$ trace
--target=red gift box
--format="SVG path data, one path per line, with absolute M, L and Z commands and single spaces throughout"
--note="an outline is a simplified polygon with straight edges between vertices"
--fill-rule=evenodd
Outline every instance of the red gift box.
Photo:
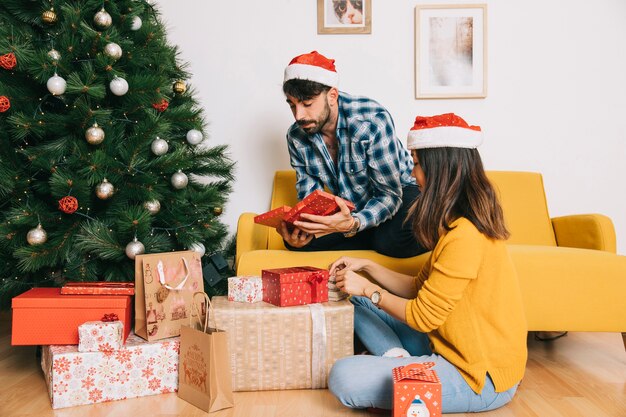
M 66 294 L 79 295 L 95 294 L 108 295 L 134 295 L 134 283 L 126 282 L 67 282 L 61 289 L 61 294 L 68 295 Z
M 105 315 L 115 314 L 124 324 L 124 341 L 130 332 L 132 325 L 131 319 L 132 303 L 132 297 L 127 295 L 62 295 L 59 288 L 34 288 L 12 299 L 13 316 L 12 321 L 12 345 L 79 345 L 78 326 L 86 322 L 102 320 Z
M 285 215 L 284 220 L 289 223 L 292 223 L 300 219 L 300 215 L 305 213 L 323 216 L 331 215 L 341 210 L 340 209 L 335 200 L 335 196 L 327 192 L 320 190 L 316 190 L 307 196 L 301 201 L 298 203 Z M 353 203 L 347 200 L 343 200 L 351 212 L 356 208 Z
M 441 384 L 435 371 L 429 368 L 434 366 L 434 362 L 426 362 L 424 363 L 415 363 L 404 366 L 397 367 L 393 369 L 393 417 L 419 417 L 423 416 L 436 417 L 441 417 Z
M 284 205 L 268 212 L 258 215 L 254 217 L 254 222 L 260 224 L 275 228 L 279 227 L 284 216 L 292 209 L 290 206 Z
M 306 266 L 304 267 L 294 267 L 262 270 L 263 301 L 282 307 L 327 302 L 328 300 L 328 286 L 329 272 L 323 269 Z

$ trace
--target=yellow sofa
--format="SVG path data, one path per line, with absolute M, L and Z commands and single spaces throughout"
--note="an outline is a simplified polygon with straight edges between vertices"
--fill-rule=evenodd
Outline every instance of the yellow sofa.
M 626 332 L 626 256 L 617 255 L 614 227 L 610 218 L 599 214 L 576 215 L 553 218 L 549 217 L 541 174 L 528 172 L 489 171 L 488 176 L 498 191 L 511 235 L 509 248 L 518 272 L 530 331 L 587 331 Z M 429 254 L 405 259 L 392 258 L 370 251 L 291 252 L 285 249 L 280 235 L 273 229 L 253 223 L 254 213 L 244 213 L 239 218 L 237 235 L 236 270 L 238 275 L 260 275 L 262 269 L 291 266 L 305 266 L 326 267 L 340 256 L 366 257 L 397 271 L 416 275 Z M 276 171 L 270 208 L 298 203 L 295 188 L 295 171 Z

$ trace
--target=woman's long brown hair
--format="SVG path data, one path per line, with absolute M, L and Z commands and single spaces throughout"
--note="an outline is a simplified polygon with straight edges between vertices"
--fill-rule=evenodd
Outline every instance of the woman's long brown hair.
M 407 220 L 412 219 L 413 227 L 416 238 L 425 248 L 432 250 L 441 236 L 451 229 L 450 224 L 459 217 L 466 217 L 478 230 L 489 238 L 506 240 L 510 235 L 505 224 L 503 212 L 494 189 L 486 176 L 479 153 L 474 149 L 444 147 L 423 149 L 415 151 L 425 176 L 425 185 L 421 194 L 410 209 Z

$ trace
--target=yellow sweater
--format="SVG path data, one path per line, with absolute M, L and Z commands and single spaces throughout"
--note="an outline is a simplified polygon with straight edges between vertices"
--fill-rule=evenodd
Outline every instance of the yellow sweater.
M 504 241 L 490 239 L 480 233 L 467 218 L 459 218 L 450 225 L 454 228 L 440 238 L 429 259 L 415 281 L 418 296 L 406 304 L 406 323 L 417 330 L 428 334 L 433 352 L 440 355 L 456 366 L 471 388 L 478 394 L 482 391 L 487 373 L 491 376 L 497 392 L 503 392 L 517 384 L 523 378 L 527 357 L 526 337 L 527 328 L 517 276 Z

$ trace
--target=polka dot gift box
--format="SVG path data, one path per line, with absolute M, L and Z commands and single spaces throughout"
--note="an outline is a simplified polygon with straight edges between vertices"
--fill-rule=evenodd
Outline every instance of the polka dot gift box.
M 328 284 L 329 274 L 328 270 L 308 266 L 304 266 L 262 270 L 262 281 L 263 301 L 282 307 L 328 302 Z
M 434 366 L 434 362 L 427 362 L 423 363 L 415 363 L 404 366 L 393 368 L 393 417 L 441 417 L 441 384 L 435 371 L 429 368 Z

